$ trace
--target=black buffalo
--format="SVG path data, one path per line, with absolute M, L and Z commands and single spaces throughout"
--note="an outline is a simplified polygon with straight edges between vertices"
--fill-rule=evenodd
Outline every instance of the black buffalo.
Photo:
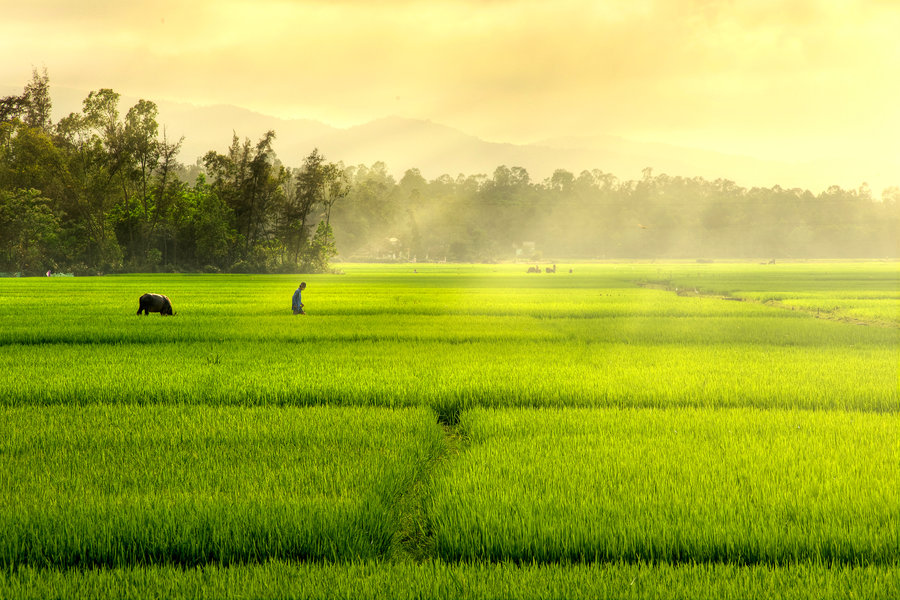
M 162 315 L 173 315 L 172 305 L 168 297 L 163 295 L 146 293 L 139 298 L 139 308 L 136 315 L 140 315 L 142 310 L 146 316 L 151 312 L 158 312 Z

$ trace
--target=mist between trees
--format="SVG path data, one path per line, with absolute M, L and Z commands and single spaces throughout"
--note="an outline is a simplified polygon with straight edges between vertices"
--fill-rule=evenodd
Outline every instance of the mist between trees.
M 601 259 L 822 258 L 893 258 L 899 255 L 900 187 L 887 188 L 877 200 L 865 184 L 853 191 L 834 186 L 821 193 L 775 187 L 746 189 L 729 180 L 675 177 L 644 170 L 641 180 L 622 181 L 598 169 L 575 174 L 561 169 L 542 182 L 534 182 L 524 168 L 500 166 L 491 174 L 444 176 L 428 181 L 413 167 L 398 182 L 381 162 L 353 167 L 327 161 L 316 149 L 304 157 L 286 157 L 299 162 L 299 167 L 285 166 L 273 151 L 275 131 L 264 132 L 256 142 L 234 135 L 225 154 L 211 151 L 188 167 L 178 161 L 181 140 L 168 140 L 153 102 L 141 100 L 121 115 L 118 94 L 107 88 L 88 94 L 81 111 L 52 124 L 49 77 L 36 71 L 20 96 L 0 97 L 0 271 L 34 274 L 62 270 L 81 274 L 126 271 L 324 272 L 331 260 L 488 261 L 569 258 Z

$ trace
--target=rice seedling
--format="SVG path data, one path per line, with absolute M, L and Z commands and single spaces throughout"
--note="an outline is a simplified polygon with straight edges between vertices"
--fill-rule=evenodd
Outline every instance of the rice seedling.
M 892 598 L 900 585 L 900 568 L 888 567 L 810 564 L 779 566 L 757 565 L 745 566 L 717 563 L 684 564 L 606 563 L 555 565 L 500 563 L 388 563 L 371 561 L 354 563 L 295 563 L 269 560 L 261 564 L 223 566 L 207 565 L 187 569 L 175 566 L 153 566 L 100 569 L 53 570 L 28 567 L 13 571 L 0 569 L 0 597 L 22 599 L 87 598 L 124 600 L 154 598 L 168 599 L 271 598 L 303 600 L 352 598 L 362 600 L 383 598 L 419 600 L 483 599 L 510 600 L 573 600 L 597 598 L 699 600 L 729 598 L 747 598 L 840 600 L 846 598 Z
M 429 411 L 420 409 L 397 411 L 325 407 L 268 409 L 185 406 L 169 407 L 89 405 L 73 406 L 3 408 L 0 420 L 0 565 L 8 567 L 31 566 L 72 567 L 255 562 L 272 558 L 347 560 L 388 556 L 397 533 L 397 501 L 442 451 L 445 437 Z
M 471 444 L 464 461 L 453 463 L 436 483 L 431 511 L 438 555 L 446 559 L 540 562 L 601 561 L 727 562 L 734 564 L 790 564 L 808 562 L 894 565 L 900 550 L 900 471 L 897 466 L 900 419 L 897 414 L 846 413 L 829 411 L 681 410 L 473 410 L 463 414 L 459 425 Z
M 775 264 L 576 264 L 572 273 L 528 275 L 520 265 L 347 265 L 343 276 L 164 275 L 0 280 L 0 597 L 220 597 L 231 593 L 253 597 L 577 598 L 582 597 L 884 597 L 898 586 L 900 360 L 900 273 L 896 263 Z M 177 315 L 136 317 L 137 298 L 146 291 L 169 295 Z M 301 278 L 307 281 L 305 318 L 290 315 L 290 295 Z M 454 427 L 448 441 L 437 421 Z
M 109 344 L 94 346 L 56 344 L 0 347 L 0 404 L 9 406 L 39 404 L 58 405 L 101 403 L 124 404 L 302 405 L 434 406 L 458 411 L 473 406 L 657 406 L 758 407 L 894 411 L 898 405 L 896 352 L 890 347 L 873 345 L 823 347 L 740 344 L 646 344 L 596 343 L 574 340 L 534 341 L 415 341 L 362 339 L 353 341 Z
M 377 273 L 366 266 L 344 277 L 310 279 L 308 316 L 294 319 L 287 307 L 293 280 L 283 276 L 151 276 L 0 282 L 0 404 L 128 403 L 430 405 L 450 414 L 470 406 L 763 406 L 893 411 L 900 403 L 896 384 L 898 333 L 894 328 L 852 326 L 758 304 L 692 297 L 633 286 L 651 267 L 591 266 L 572 274 L 534 277 L 510 269 L 424 267 L 414 276 L 405 265 Z M 171 317 L 135 317 L 137 295 L 150 290 L 168 292 L 179 315 Z
M 715 293 L 726 293 L 736 298 L 755 300 L 790 310 L 799 310 L 822 317 L 894 327 L 900 326 L 900 273 L 895 262 L 867 263 L 825 263 L 781 264 L 776 267 L 748 265 L 710 265 L 704 270 L 692 269 L 683 265 L 669 271 L 669 285 L 683 289 L 699 289 Z

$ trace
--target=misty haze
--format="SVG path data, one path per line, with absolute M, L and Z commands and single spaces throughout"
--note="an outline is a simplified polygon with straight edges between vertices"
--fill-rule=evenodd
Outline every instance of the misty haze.
M 232 133 L 231 144 L 221 151 L 209 150 L 189 164 L 179 161 L 185 138 L 171 139 L 154 102 L 142 99 L 129 107 L 120 106 L 120 95 L 110 88 L 88 93 L 81 110 L 53 122 L 49 75 L 36 72 L 21 94 L 6 96 L 0 103 L 5 139 L 0 175 L 6 204 L 1 269 L 38 275 L 48 270 L 80 273 L 129 271 L 322 272 L 331 261 L 483 262 L 582 259 L 847 259 L 896 257 L 900 209 L 900 187 L 888 187 L 878 196 L 866 183 L 852 190 L 833 185 L 819 192 L 779 185 L 744 187 L 729 179 L 657 173 L 648 165 L 637 179 L 623 179 L 598 167 L 575 172 L 560 167 L 536 181 L 525 167 L 501 164 L 488 173 L 444 174 L 428 179 L 413 165 L 397 179 L 384 161 L 351 165 L 324 155 L 315 147 L 294 164 L 274 152 L 278 133 L 272 129 L 253 139 Z M 406 123 L 396 120 L 370 125 L 369 148 L 389 146 Z M 456 135 L 418 137 L 416 147 L 423 149 L 444 139 L 451 149 L 466 145 Z

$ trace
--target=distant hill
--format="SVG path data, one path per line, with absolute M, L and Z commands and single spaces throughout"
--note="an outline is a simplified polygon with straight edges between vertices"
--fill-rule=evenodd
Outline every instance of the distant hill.
M 318 148 L 330 161 L 342 161 L 345 165 L 370 164 L 381 160 L 398 179 L 408 168 L 418 168 L 426 178 L 432 179 L 444 174 L 491 174 L 498 165 L 524 167 L 537 183 L 548 177 L 558 168 L 578 174 L 583 170 L 599 169 L 625 180 L 640 178 L 643 168 L 651 167 L 654 173 L 713 179 L 724 178 L 746 187 L 763 186 L 801 187 L 817 193 L 833 184 L 852 190 L 867 180 L 877 198 L 883 187 L 900 184 L 900 171 L 892 164 L 863 164 L 850 158 L 790 163 L 727 154 L 658 143 L 637 142 L 612 135 L 548 139 L 529 144 L 517 144 L 490 142 L 435 122 L 391 116 L 348 128 L 338 128 L 310 119 L 281 119 L 237 107 L 221 105 L 203 106 L 154 100 L 159 108 L 159 120 L 171 141 L 184 135 L 181 161 L 190 164 L 210 150 L 224 151 L 230 145 L 233 133 L 256 142 L 269 128 L 276 131 L 275 150 L 280 160 L 287 166 L 297 166 L 313 148 Z M 51 88 L 56 119 L 79 109 L 87 92 L 63 88 Z M 120 108 L 122 114 L 136 102 L 137 98 L 122 97 Z M 21 93 L 21 88 L 0 88 L 0 95 Z

